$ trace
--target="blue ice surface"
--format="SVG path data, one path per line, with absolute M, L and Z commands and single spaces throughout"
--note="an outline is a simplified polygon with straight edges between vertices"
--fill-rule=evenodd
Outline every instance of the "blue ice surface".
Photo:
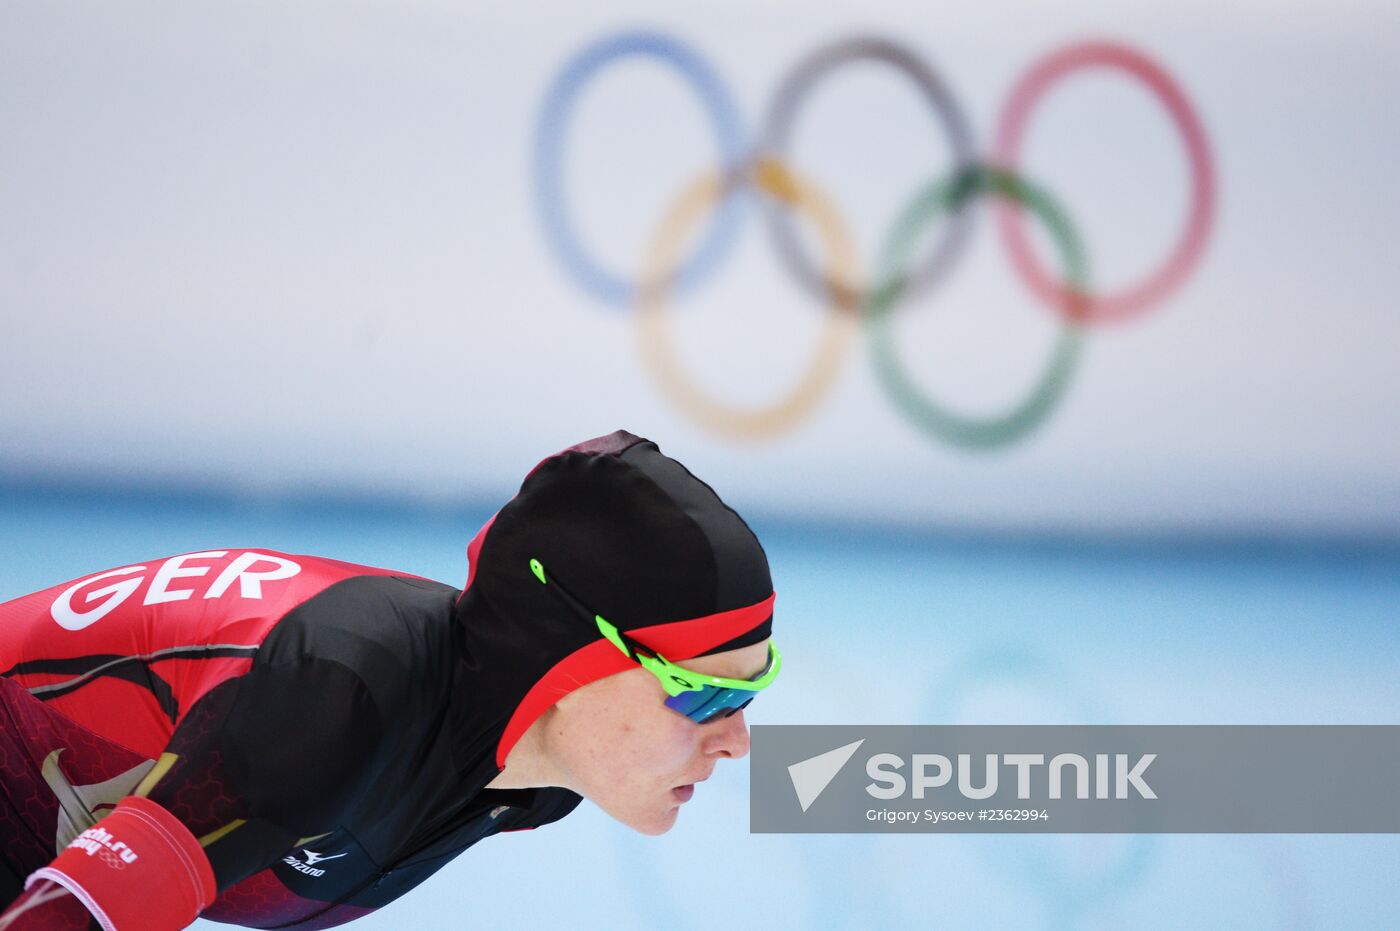
M 759 520 L 754 521 L 769 553 L 779 597 L 774 633 L 786 659 L 782 682 L 747 713 L 752 723 L 1400 723 L 1400 546 L 1385 540 L 1133 540 L 975 536 Z M 777 836 L 747 834 L 747 770 L 726 763 L 685 808 L 676 829 L 659 839 L 636 835 L 586 804 L 568 819 L 535 832 L 502 836 L 469 851 L 408 896 L 354 925 L 361 929 L 490 927 L 699 928 L 741 920 L 747 926 L 1029 928 L 1400 928 L 1400 837 L 1384 835 L 936 836 Z M 32 486 L 0 489 L 0 600 L 118 565 L 180 552 L 247 546 L 388 566 L 458 584 L 465 574 L 465 545 L 490 512 L 489 505 L 445 510 L 322 498 L 300 503 L 196 491 L 174 496 Z

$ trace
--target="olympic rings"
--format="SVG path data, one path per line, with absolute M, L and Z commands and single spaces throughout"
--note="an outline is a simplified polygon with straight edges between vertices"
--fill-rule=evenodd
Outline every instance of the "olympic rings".
M 1002 169 L 977 167 L 949 181 L 935 183 L 914 199 L 896 222 L 881 255 L 881 273 L 866 314 L 871 325 L 871 346 L 880 380 L 895 404 L 911 419 L 932 434 L 965 448 L 988 449 L 1004 445 L 1025 436 L 1044 419 L 1065 391 L 1082 349 L 1081 314 L 1075 304 L 1084 304 L 1085 262 L 1079 240 L 1062 212 L 1045 193 Z M 945 212 L 956 211 L 973 196 L 989 192 L 1030 208 L 1050 231 L 1066 268 L 1071 287 L 1062 291 L 1067 309 L 1051 359 L 1029 397 L 1006 414 L 981 420 L 951 412 L 922 395 L 903 370 L 894 353 L 890 310 L 901 296 L 902 272 L 908 252 L 921 229 Z
M 746 135 L 736 104 L 714 71 L 700 55 L 673 38 L 657 33 L 642 31 L 619 34 L 586 47 L 570 61 L 549 90 L 538 123 L 534 160 L 534 174 L 539 196 L 538 204 L 546 235 L 562 262 L 579 282 L 596 296 L 610 303 L 629 305 L 637 298 L 636 289 L 624 278 L 603 268 L 583 247 L 567 211 L 567 193 L 563 185 L 562 156 L 572 110 L 587 82 L 607 65 L 620 58 L 641 55 L 670 64 L 695 87 L 710 118 L 720 145 L 721 165 L 738 165 L 745 155 Z M 686 289 L 718 263 L 735 238 L 740 218 L 733 203 L 727 201 L 699 250 L 680 272 L 679 284 Z
M 1192 179 L 1191 209 L 1178 243 L 1161 267 L 1142 282 L 1119 293 L 1069 302 L 1089 321 L 1123 320 L 1157 303 L 1179 286 L 1199 259 L 1207 239 L 1214 212 L 1215 185 L 1213 168 L 1204 131 L 1184 95 L 1164 70 L 1140 53 L 1121 46 L 1103 43 L 1090 43 L 1067 48 L 1047 57 L 1026 73 L 1011 93 L 999 124 L 994 154 L 997 165 L 1014 172 L 1030 108 L 1052 83 L 1079 69 L 1097 66 L 1117 68 L 1142 81 L 1166 108 L 1186 144 Z M 1065 304 L 1062 286 L 1054 283 L 1036 263 L 1015 208 L 1006 204 L 998 211 L 999 227 L 1016 269 L 1041 299 L 1053 305 Z
M 810 412 L 833 384 L 846 349 L 857 331 L 858 315 L 843 311 L 843 301 L 853 294 L 857 261 L 850 237 L 830 203 L 810 184 L 774 161 L 765 160 L 755 163 L 752 173 L 732 171 L 723 176 L 706 174 L 685 189 L 663 219 L 648 253 L 640 316 L 643 353 L 664 392 L 693 418 L 717 432 L 743 438 L 764 437 L 792 427 Z M 739 184 L 752 184 L 772 198 L 808 216 L 818 227 L 830 256 L 831 272 L 817 280 L 831 281 L 835 306 L 813 362 L 794 390 L 767 409 L 745 410 L 719 404 L 690 383 L 670 349 L 664 324 L 666 291 L 678 262 L 677 254 L 694 224 L 712 204 L 724 201 Z
M 905 73 L 920 91 L 947 132 L 958 170 L 968 168 L 976 158 L 972 133 L 965 115 L 943 82 L 924 61 L 905 48 L 882 39 L 858 38 L 835 42 L 812 53 L 795 67 L 775 92 L 760 150 L 768 157 L 784 160 L 796 113 L 815 84 L 829 72 L 845 64 L 866 59 L 884 62 Z M 823 281 L 802 251 L 788 213 L 771 201 L 765 214 L 780 257 L 803 285 L 822 298 L 841 283 Z M 899 290 L 910 299 L 932 286 L 958 256 L 968 233 L 968 215 L 958 203 L 942 237 L 926 261 Z
M 804 58 L 777 87 L 755 150 L 751 152 L 732 97 L 700 54 L 671 37 L 651 32 L 623 32 L 588 46 L 570 60 L 548 90 L 538 125 L 534 169 L 545 235 L 567 271 L 590 293 L 612 304 L 639 304 L 643 351 L 664 392 L 690 415 L 712 429 L 732 436 L 768 436 L 792 427 L 831 388 L 853 320 L 869 320 L 878 378 L 900 413 L 927 433 L 964 448 L 992 449 L 1024 437 L 1045 419 L 1064 394 L 1082 350 L 1084 324 L 1127 319 L 1164 300 L 1185 281 L 1202 256 L 1214 217 L 1215 177 L 1205 133 L 1184 94 L 1162 69 L 1140 52 L 1108 42 L 1082 43 L 1058 50 L 1034 65 L 1016 84 L 1001 115 L 990 165 L 979 161 L 966 118 L 937 73 L 909 49 L 883 39 L 851 38 L 822 48 Z M 1191 210 L 1180 238 L 1162 265 L 1142 282 L 1115 294 L 1095 295 L 1087 288 L 1083 250 L 1064 213 L 1045 192 L 1015 172 L 1030 108 L 1051 84 L 1073 71 L 1088 67 L 1114 67 L 1143 82 L 1165 107 L 1185 141 L 1192 179 Z M 630 54 L 651 57 L 673 66 L 695 87 L 716 130 L 721 155 L 718 171 L 688 186 L 665 215 L 645 256 L 643 285 L 602 268 L 583 247 L 568 214 L 562 178 L 562 143 L 580 90 L 602 67 Z M 970 220 L 968 201 L 984 193 L 1015 203 L 998 205 L 999 228 L 1015 269 L 1038 298 L 1060 309 L 1064 322 L 1049 362 L 1029 398 L 1001 416 L 977 420 L 953 413 L 919 394 L 893 354 L 890 318 L 894 306 L 931 290 L 960 254 Z M 854 252 L 832 204 L 783 159 L 796 115 L 808 92 L 831 70 L 861 58 L 884 62 L 908 75 L 949 135 L 956 165 L 951 180 L 928 182 L 899 216 L 885 239 L 875 283 L 861 283 L 854 274 Z M 768 409 L 742 410 L 707 399 L 684 375 L 668 346 L 662 313 L 670 290 L 687 291 L 714 268 L 735 239 L 743 199 L 734 195 L 751 186 L 767 194 L 766 219 L 781 260 L 806 290 L 834 308 L 815 361 L 790 395 Z M 1066 276 L 1057 282 L 1036 262 L 1021 224 L 1020 209 L 1029 207 L 1053 234 Z M 831 267 L 825 275 L 802 251 L 788 212 L 795 207 L 819 225 Z M 946 213 L 946 225 L 928 256 L 914 263 L 908 255 L 916 232 Z M 697 249 L 686 259 L 679 255 L 681 244 L 701 213 L 713 207 L 715 217 Z

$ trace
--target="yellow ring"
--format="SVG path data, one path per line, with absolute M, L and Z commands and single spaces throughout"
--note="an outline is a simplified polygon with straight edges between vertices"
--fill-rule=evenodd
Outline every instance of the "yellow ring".
M 815 187 L 772 159 L 759 159 L 751 172 L 707 173 L 685 188 L 661 221 L 647 253 L 639 311 L 642 354 L 664 393 L 696 421 L 719 433 L 742 439 L 766 438 L 793 428 L 813 410 L 833 384 L 846 350 L 857 331 L 860 320 L 856 300 L 856 256 L 851 239 L 830 202 Z M 686 376 L 671 348 L 666 320 L 667 298 L 681 261 L 681 251 L 699 220 L 728 194 L 735 184 L 750 184 L 807 216 L 816 226 L 829 258 L 826 280 L 833 283 L 832 310 L 826 330 L 812 364 L 788 395 L 769 407 L 746 409 L 722 404 L 709 397 Z

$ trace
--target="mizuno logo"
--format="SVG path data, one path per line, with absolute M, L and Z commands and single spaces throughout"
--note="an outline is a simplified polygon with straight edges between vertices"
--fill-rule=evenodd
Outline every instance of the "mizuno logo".
M 295 854 L 285 857 L 283 862 L 298 871 L 306 875 L 317 877 L 324 875 L 326 871 L 315 867 L 314 865 L 323 861 L 339 858 L 348 855 L 348 851 L 333 855 L 324 855 L 303 847 L 302 851 L 305 856 L 305 863 L 297 859 Z

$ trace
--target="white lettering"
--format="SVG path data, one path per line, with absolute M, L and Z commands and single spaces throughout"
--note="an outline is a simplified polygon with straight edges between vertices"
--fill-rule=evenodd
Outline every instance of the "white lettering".
M 893 824 L 904 822 L 917 823 L 925 816 L 924 812 L 917 811 L 896 811 L 871 809 L 866 812 L 867 821 L 879 821 Z
M 940 811 L 929 809 L 925 809 L 923 813 L 924 820 L 930 821 L 935 823 L 939 822 L 956 821 L 973 821 L 974 813 L 970 811 Z
M 314 877 L 319 877 L 324 875 L 326 871 L 322 869 L 311 867 L 295 859 L 295 856 L 288 856 L 282 861 L 302 873 Z
M 984 800 L 998 795 L 1001 765 L 1015 768 L 1017 799 L 1032 799 L 1043 790 L 1050 800 L 1064 797 L 1065 768 L 1073 768 L 1075 776 L 1074 798 L 1090 799 L 1090 761 L 1084 756 L 1072 753 L 1054 754 L 1046 768 L 1043 754 L 988 754 L 984 755 L 984 780 L 981 786 L 974 785 L 974 754 L 957 754 L 953 762 L 944 754 L 912 754 L 912 775 L 907 779 L 902 773 L 906 760 L 893 752 L 870 756 L 866 765 L 867 775 L 876 781 L 866 786 L 867 793 L 874 798 L 889 800 L 900 798 L 912 787 L 911 797 L 919 799 L 938 794 L 929 792 L 949 785 L 955 769 L 958 794 L 967 799 Z M 1139 756 L 1130 768 L 1131 755 L 1120 754 L 1094 754 L 1094 797 L 1098 799 L 1127 799 L 1134 792 L 1142 799 L 1158 799 L 1157 795 L 1143 776 L 1158 755 L 1146 754 Z M 1037 783 L 1033 792 L 1032 781 L 1044 778 L 1044 789 Z M 929 820 L 940 820 L 941 816 L 929 815 Z
M 1007 754 L 1003 756 L 1004 763 L 1017 767 L 1017 793 L 1019 799 L 1028 799 L 1030 795 L 1030 767 L 1044 764 L 1044 755 L 1034 754 Z
M 875 784 L 867 785 L 867 792 L 874 797 L 884 799 L 891 799 L 899 797 L 905 792 L 906 781 L 902 774 L 894 771 L 903 766 L 903 760 L 895 754 L 882 753 L 874 755 L 867 760 L 867 775 L 878 782 L 888 783 L 888 788 L 877 788 Z M 884 767 L 891 767 L 887 771 Z
M 926 788 L 937 788 L 945 785 L 950 781 L 952 765 L 950 760 L 946 756 L 939 754 L 914 754 L 913 758 L 914 780 L 913 798 L 922 799 Z M 931 765 L 937 768 L 937 774 L 931 777 L 927 773 L 927 768 Z
M 984 799 L 996 794 L 998 782 L 997 754 L 989 754 L 985 755 L 986 765 L 986 773 L 984 787 L 976 788 L 971 785 L 971 767 L 969 754 L 958 754 L 958 782 L 959 790 L 964 797 L 971 799 Z
M 1130 782 L 1136 789 L 1141 797 L 1153 799 L 1157 798 L 1156 794 L 1141 777 L 1142 772 L 1155 760 L 1156 754 L 1144 754 L 1128 772 L 1124 771 L 1127 766 L 1128 756 L 1124 754 L 1116 754 L 1116 760 L 1117 764 L 1116 797 L 1120 799 L 1128 798 L 1128 786 Z
M 142 584 L 143 578 L 131 578 L 88 593 L 84 601 L 86 605 L 97 599 L 108 595 L 107 600 L 91 610 L 84 612 L 75 611 L 72 602 L 73 597 L 84 585 L 107 578 L 131 575 L 145 570 L 147 566 L 133 566 L 114 570 L 86 579 L 70 587 L 61 594 L 51 607 L 51 616 L 62 627 L 71 631 L 82 630 L 109 614 L 123 603 Z
M 184 567 L 186 561 L 196 559 L 213 559 L 227 556 L 227 551 L 208 551 L 173 557 L 165 561 L 156 572 L 143 603 L 147 606 L 151 605 L 188 599 L 194 594 L 194 590 L 170 590 L 168 586 L 175 578 L 198 577 L 206 575 L 212 567 L 204 566 Z
M 1066 765 L 1074 765 L 1076 776 L 1076 789 L 1075 798 L 1080 799 L 1089 799 L 1088 782 L 1089 778 L 1088 761 L 1078 754 L 1062 753 L 1053 757 L 1050 763 L 1050 776 L 1049 799 L 1061 799 L 1063 770 Z
M 140 858 L 126 843 L 118 841 L 114 842 L 114 836 L 104 829 L 97 826 L 86 830 L 79 834 L 68 846 L 85 851 L 90 857 L 95 855 L 105 848 L 118 855 L 122 861 L 128 864 L 134 863 Z
M 205 600 L 216 598 L 226 593 L 236 579 L 239 583 L 242 598 L 262 599 L 261 585 L 262 581 L 274 581 L 293 577 L 302 570 L 299 564 L 279 557 L 253 552 L 245 552 L 238 556 L 216 579 L 204 596 Z M 267 563 L 275 568 L 264 571 L 252 571 L 252 567 L 260 563 Z

